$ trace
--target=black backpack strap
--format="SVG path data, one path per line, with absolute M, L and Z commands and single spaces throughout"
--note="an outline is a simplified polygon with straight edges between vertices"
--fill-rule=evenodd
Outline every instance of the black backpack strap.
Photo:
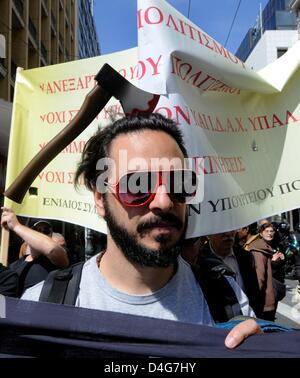
M 24 291 L 25 280 L 28 273 L 34 262 L 35 261 L 28 262 L 24 260 L 20 267 L 17 271 L 18 277 L 19 275 L 18 282 L 17 297 L 20 299 Z
M 198 266 L 192 266 L 195 277 L 199 284 L 209 307 L 211 314 L 215 322 L 226 322 L 234 317 L 242 314 L 241 308 L 234 291 L 224 274 L 232 272 L 226 268 L 227 267 L 217 261 L 216 262 L 217 265 L 209 270 L 202 263 Z
M 81 278 L 82 270 L 84 263 L 80 262 L 65 269 L 56 270 L 49 273 L 44 283 L 39 299 L 39 301 L 62 304 L 71 305 L 75 305 L 76 299 L 79 291 L 79 287 Z

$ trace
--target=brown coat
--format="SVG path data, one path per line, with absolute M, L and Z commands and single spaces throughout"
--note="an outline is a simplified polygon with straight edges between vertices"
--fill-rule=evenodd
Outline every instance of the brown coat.
M 264 303 L 263 311 L 272 311 L 276 308 L 275 304 L 275 300 L 273 287 L 272 276 L 272 270 L 271 261 L 273 253 L 272 247 L 268 245 L 264 239 L 258 238 L 249 245 L 249 251 L 253 253 L 255 261 L 256 272 L 259 286 Z

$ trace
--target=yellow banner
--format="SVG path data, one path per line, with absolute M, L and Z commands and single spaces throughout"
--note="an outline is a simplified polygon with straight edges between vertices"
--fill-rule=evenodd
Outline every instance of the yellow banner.
M 135 83 L 140 72 L 137 66 L 137 52 L 135 48 L 125 51 L 113 54 L 30 70 L 18 70 L 16 81 L 8 160 L 6 187 L 8 187 L 31 159 L 57 134 L 74 118 L 80 108 L 87 93 L 91 91 L 96 84 L 94 77 L 104 64 L 108 63 L 130 81 Z M 5 198 L 5 205 L 13 208 L 19 215 L 61 220 L 97 230 L 103 232 L 107 232 L 105 222 L 97 216 L 92 194 L 84 189 L 76 192 L 73 185 L 76 168 L 86 141 L 91 137 L 99 126 L 105 126 L 114 114 L 122 112 L 120 104 L 116 99 L 112 98 L 99 115 L 84 132 L 65 148 L 38 176 L 32 185 L 37 191 L 37 195 L 27 193 L 23 201 L 20 205 Z

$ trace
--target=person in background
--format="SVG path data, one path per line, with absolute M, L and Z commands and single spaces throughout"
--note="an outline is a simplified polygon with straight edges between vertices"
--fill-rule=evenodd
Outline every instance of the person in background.
M 22 295 L 23 291 L 39 282 L 44 280 L 50 271 L 60 268 L 66 268 L 69 264 L 69 260 L 65 249 L 58 245 L 51 237 L 53 232 L 51 224 L 47 221 L 41 220 L 37 222 L 30 228 L 20 223 L 17 217 L 12 209 L 6 207 L 2 207 L 1 226 L 14 232 L 27 244 L 25 255 L 18 260 L 10 264 L 10 269 L 16 272 L 19 276 L 19 281 L 18 296 Z
M 284 255 L 279 251 L 274 248 L 272 243 L 274 238 L 275 230 L 273 223 L 265 223 L 260 226 L 259 233 L 259 237 L 249 245 L 249 250 L 253 255 L 255 260 L 255 264 L 258 281 L 261 294 L 264 303 L 263 308 L 263 312 L 261 316 L 262 319 L 274 321 L 278 302 L 280 297 L 279 290 L 284 289 L 284 281 L 281 286 L 278 280 L 278 288 L 275 288 L 276 281 L 273 278 L 272 263 L 280 265 L 282 260 L 284 260 Z
M 20 247 L 19 254 L 19 258 L 21 258 L 25 256 L 27 251 L 28 247 L 27 243 L 23 241 L 23 242 Z
M 67 243 L 65 238 L 62 234 L 57 232 L 53 232 L 52 236 L 52 240 L 53 240 L 66 251 L 71 266 L 74 262 L 75 263 L 79 261 L 74 261 L 74 257 L 72 254 L 71 250 L 68 248 Z
M 207 244 L 208 240 L 206 236 L 201 236 L 199 237 L 195 237 L 187 239 L 184 240 L 181 256 L 188 262 L 192 265 L 198 264 L 197 263 L 198 259 L 201 252 L 205 246 Z
M 245 252 L 240 245 L 234 244 L 236 239 L 235 240 L 236 230 L 210 235 L 208 237 L 209 242 L 205 246 L 202 251 L 198 263 L 201 264 L 201 260 L 210 259 L 216 257 L 231 269 L 234 274 L 235 279 L 241 289 L 247 296 L 250 306 L 254 310 L 256 317 L 260 317 L 262 310 L 262 302 L 257 278 L 256 274 L 254 258 L 251 254 Z
M 238 229 L 235 238 L 235 245 L 239 245 L 241 247 L 248 252 L 249 246 L 253 241 L 259 237 L 258 231 L 257 228 L 257 222 L 254 222 L 245 227 Z
M 295 256 L 295 263 L 294 276 L 297 281 L 298 279 L 298 283 L 295 289 L 294 301 L 297 302 L 300 308 L 300 250 L 298 247 L 298 252 Z M 295 227 L 295 236 L 297 240 L 298 245 L 300 245 L 300 223 L 297 223 Z
M 66 242 L 65 238 L 61 233 L 53 232 L 52 235 L 52 240 L 53 240 L 59 245 L 63 248 L 66 249 Z

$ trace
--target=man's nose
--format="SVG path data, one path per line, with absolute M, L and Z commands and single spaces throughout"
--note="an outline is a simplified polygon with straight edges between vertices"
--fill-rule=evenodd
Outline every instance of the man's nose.
M 169 193 L 168 193 L 166 188 L 165 185 L 160 185 L 157 189 L 157 190 L 153 199 L 150 203 L 149 205 L 149 209 L 153 210 L 157 208 L 163 211 L 169 211 L 174 205 Z

